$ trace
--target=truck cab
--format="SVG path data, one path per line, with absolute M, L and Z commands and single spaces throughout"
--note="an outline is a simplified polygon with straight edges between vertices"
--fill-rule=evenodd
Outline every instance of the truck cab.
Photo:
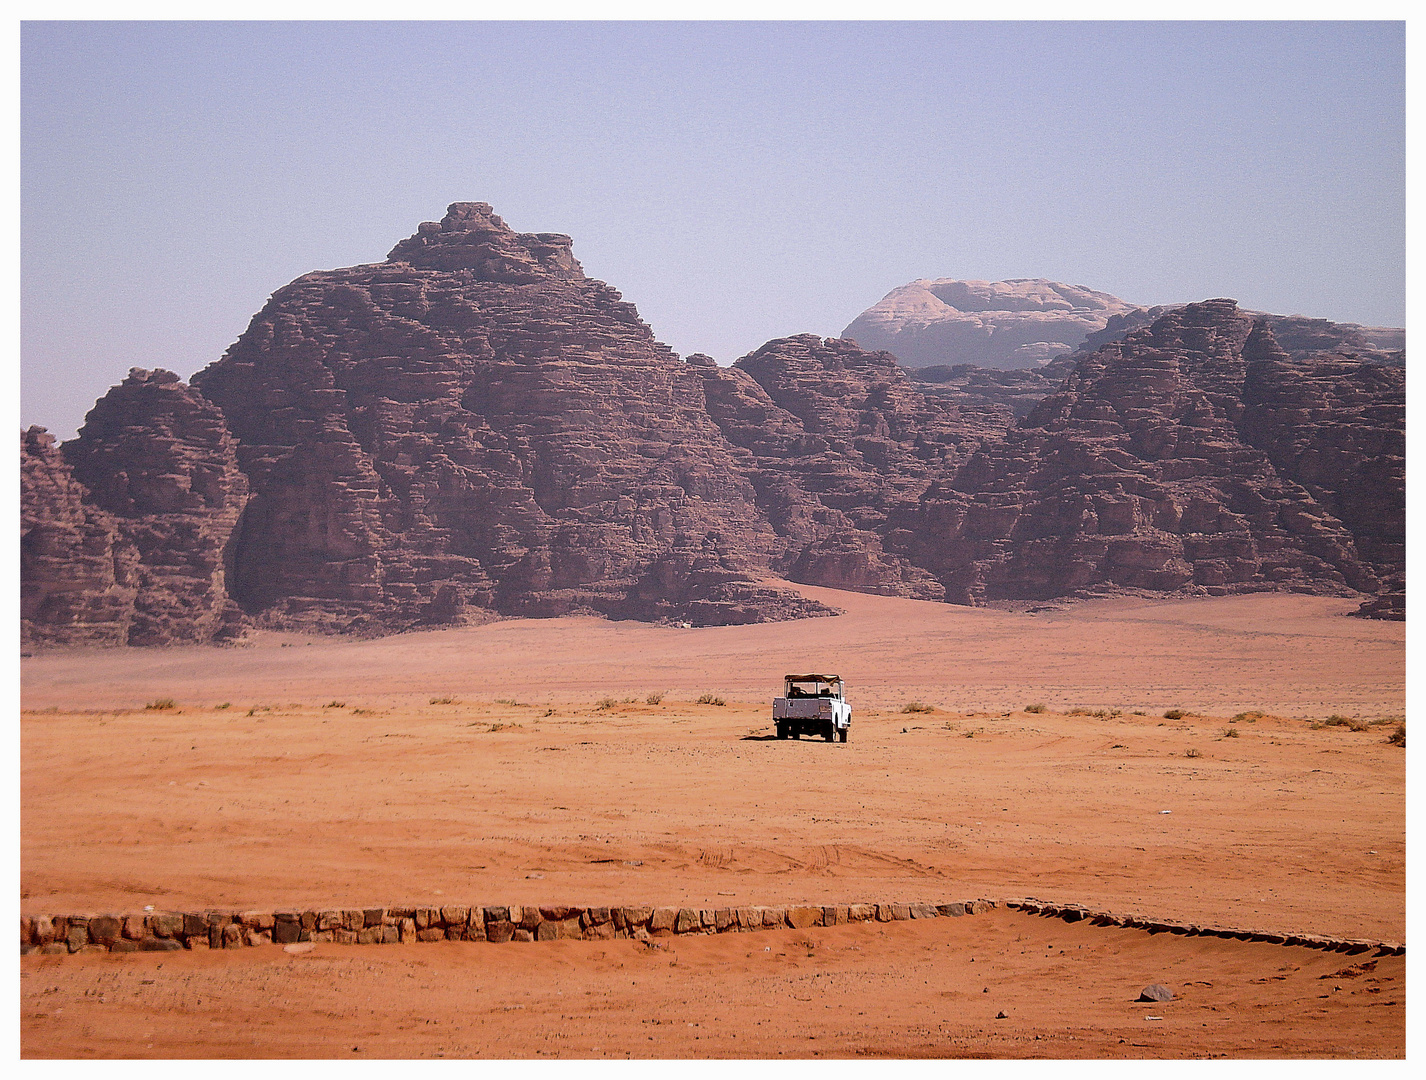
M 773 701 L 773 715 L 778 739 L 797 738 L 804 734 L 822 736 L 825 740 L 847 742 L 851 717 L 851 708 L 845 697 L 845 688 L 840 676 L 821 674 L 789 674 L 784 677 L 784 694 Z

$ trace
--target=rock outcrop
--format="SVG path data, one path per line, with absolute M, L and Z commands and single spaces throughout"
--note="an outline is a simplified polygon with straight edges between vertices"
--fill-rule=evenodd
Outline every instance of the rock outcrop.
M 1274 588 L 1316 592 L 1376 591 L 1399 564 L 1389 537 L 1368 536 L 1370 511 L 1358 515 L 1371 548 L 1364 557 L 1352 529 L 1339 517 L 1355 497 L 1336 487 L 1355 474 L 1345 457 L 1376 477 L 1368 504 L 1392 506 L 1400 473 L 1392 432 L 1401 430 L 1388 382 L 1364 380 L 1374 391 L 1312 399 L 1326 427 L 1300 431 L 1301 446 L 1272 433 L 1292 424 L 1310 396 L 1266 325 L 1243 313 L 1228 299 L 1178 308 L 1078 362 L 1061 391 L 1044 399 L 1001 440 L 990 440 L 953 476 L 932 485 L 915 510 L 894 521 L 906 541 L 893 549 L 936 574 L 952 600 L 964 603 L 1105 593 L 1125 589 L 1219 594 Z M 1328 481 L 1319 454 L 1339 463 Z M 1329 452 L 1332 444 L 1355 447 L 1346 454 Z M 1309 475 L 1318 481 L 1315 492 L 1302 483 Z
M 371 633 L 484 618 L 491 612 L 539 617 L 586 610 L 621 617 L 740 622 L 827 612 L 821 606 L 756 583 L 780 545 L 705 406 L 701 380 L 662 344 L 614 289 L 583 274 L 565 235 L 515 233 L 484 203 L 460 203 L 395 247 L 384 263 L 305 275 L 277 292 L 223 358 L 196 376 L 193 383 L 225 413 L 254 493 L 234 550 L 232 594 L 250 615 L 267 625 Z
M 890 353 L 865 351 L 851 341 L 804 335 L 773 340 L 724 370 L 705 357 L 690 356 L 690 365 L 703 377 L 708 411 L 736 451 L 740 469 L 755 489 L 759 505 L 783 542 L 774 565 L 791 579 L 812 584 L 931 599 L 942 599 L 943 588 L 925 571 L 886 551 L 882 542 L 889 515 L 916 500 L 934 478 L 951 472 L 1004 423 L 1000 413 L 953 405 L 918 393 Z
M 219 410 L 170 371 L 134 369 L 94 405 L 76 439 L 64 444 L 63 455 L 88 493 L 87 502 L 106 513 L 137 558 L 130 577 L 135 590 L 126 638 L 129 645 L 206 643 L 232 636 L 240 627 L 240 613 L 226 590 L 229 542 L 248 498 L 247 479 L 238 467 L 236 445 Z
M 126 645 L 136 591 L 134 582 L 137 553 L 123 540 L 112 517 L 86 500 L 89 492 L 75 478 L 53 436 L 40 427 L 31 427 L 20 435 L 20 612 L 23 644 Z
M 1383 349 L 1391 335 L 1295 317 L 1258 317 L 1223 299 L 1147 313 L 1100 295 L 1035 281 L 946 292 L 968 311 L 1010 310 L 1042 339 L 1056 317 L 1082 329 L 1092 308 L 1097 346 L 1021 372 L 959 366 L 908 373 L 891 353 L 809 335 L 775 339 L 725 369 L 702 355 L 679 360 L 610 286 L 585 276 L 565 235 L 515 233 L 483 203 L 456 203 L 377 263 L 305 275 L 277 292 L 225 355 L 185 384 L 170 372 L 136 370 L 95 405 L 78 437 L 59 449 L 41 428 L 22 434 L 21 634 L 33 645 L 221 642 L 252 626 L 357 634 L 576 612 L 712 626 L 832 613 L 768 578 L 965 604 L 1142 591 L 1214 594 L 1267 589 L 1374 594 L 1361 614 L 1397 618 L 1404 610 L 1404 354 Z M 1296 351 L 1275 340 L 1280 325 Z
M 921 279 L 897 288 L 854 320 L 842 333 L 866 348 L 888 350 L 909 368 L 966 364 L 1003 369 L 1034 368 L 1079 347 L 1088 335 L 1104 329 L 1111 318 L 1141 309 L 1104 292 L 1042 279 L 1016 279 L 994 282 L 947 279 Z

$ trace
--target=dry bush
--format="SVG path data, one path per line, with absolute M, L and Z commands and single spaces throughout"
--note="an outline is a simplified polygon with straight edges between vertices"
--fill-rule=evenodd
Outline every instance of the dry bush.
M 1177 720 L 1183 718 L 1186 714 L 1182 709 L 1168 709 L 1162 714 L 1165 719 Z
M 323 708 L 345 708 L 345 702 L 334 700 L 323 706 Z
M 1023 710 L 1028 713 L 1044 713 L 1046 710 L 1046 705 L 1042 703 L 1036 703 L 1034 704 L 1026 705 Z
M 596 702 L 595 706 L 596 710 L 606 710 L 614 707 L 618 703 L 611 697 L 605 697 Z
M 213 707 L 217 710 L 225 710 L 231 707 L 231 702 L 225 702 L 216 705 Z
M 726 703 L 724 699 L 711 693 L 705 693 L 695 700 L 697 704 L 707 704 L 719 706 L 724 706 Z
M 918 701 L 913 701 L 904 705 L 900 711 L 903 713 L 930 713 L 935 711 L 934 707 Z
M 664 695 L 662 692 L 653 692 L 646 695 L 645 702 L 650 705 L 657 705 L 662 702 Z
M 145 705 L 145 710 L 168 710 L 176 708 L 176 701 L 170 697 L 164 697 L 150 702 Z
M 1201 757 L 1201 752 L 1195 748 L 1190 748 L 1185 753 L 1186 758 L 1197 758 Z
M 1229 727 L 1222 730 L 1221 735 L 1222 738 L 1238 738 L 1239 734 L 1238 729 Z
M 1230 722 L 1235 723 L 1244 721 L 1249 722 L 1255 722 L 1259 719 L 1264 718 L 1267 714 L 1261 711 L 1253 710 L 1249 710 L 1235 715 Z
M 1068 715 L 1073 716 L 1077 716 L 1090 715 L 1090 710 L 1083 707 L 1076 707 L 1068 710 Z
M 1406 727 L 1404 723 L 1399 723 L 1391 736 L 1387 740 L 1388 744 L 1399 746 L 1404 748 L 1406 745 Z
M 435 705 L 438 704 L 456 704 L 456 699 L 447 695 L 446 697 L 433 697 L 429 699 L 429 704 Z M 514 704 L 514 702 L 507 702 L 497 698 L 497 702 L 507 704 Z

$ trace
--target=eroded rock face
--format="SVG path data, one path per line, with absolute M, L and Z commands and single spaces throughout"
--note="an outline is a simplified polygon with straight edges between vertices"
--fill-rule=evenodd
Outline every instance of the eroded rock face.
M 912 379 L 891 354 L 809 334 L 773 340 L 726 370 L 702 355 L 679 361 L 610 286 L 584 276 L 564 235 L 514 233 L 483 203 L 457 203 L 375 264 L 305 275 L 276 293 L 226 355 L 185 385 L 172 373 L 136 370 L 101 400 L 63 452 L 40 428 L 22 434 L 22 630 L 32 644 L 150 644 L 223 641 L 249 625 L 359 634 L 581 611 L 712 625 L 829 614 L 829 609 L 765 582 L 773 573 L 817 585 L 963 603 L 1144 591 L 1213 594 L 1265 589 L 1379 593 L 1362 614 L 1396 618 L 1404 608 L 1404 366 L 1369 336 L 1307 319 L 1286 324 L 1297 353 L 1276 343 L 1272 322 L 1219 300 L 1158 311 L 1103 312 L 1099 346 L 1024 372 L 954 366 Z M 1043 282 L 954 296 L 969 310 L 993 302 L 1037 318 L 1075 304 Z
M 239 628 L 239 612 L 227 594 L 225 564 L 229 540 L 247 499 L 247 480 L 237 467 L 236 445 L 219 410 L 171 372 L 136 369 L 94 405 L 77 437 L 64 445 L 63 454 L 87 492 L 86 502 L 106 514 L 135 557 L 129 580 L 135 589 L 125 638 L 127 644 L 207 643 L 229 637 Z
M 842 333 L 866 348 L 891 351 L 907 368 L 967 364 L 1000 369 L 1034 368 L 1078 348 L 1090 334 L 1104 329 L 1110 319 L 1140 309 L 1107 293 L 1043 279 L 1017 279 L 995 282 L 948 279 L 921 279 L 897 288 L 854 320 Z
M 886 550 L 882 541 L 890 513 L 917 500 L 932 479 L 954 469 L 1004 424 L 999 412 L 963 408 L 918 394 L 890 353 L 865 351 L 851 341 L 802 335 L 774 340 L 723 370 L 704 357 L 690 357 L 690 365 L 702 376 L 710 415 L 737 449 L 739 465 L 757 492 L 758 503 L 783 541 L 777 555 L 776 567 L 794 580 L 823 586 L 931 599 L 943 598 L 942 588 L 928 573 Z
M 1389 474 L 1396 465 L 1390 453 L 1401 419 L 1392 412 L 1390 388 L 1368 378 L 1378 395 L 1364 394 L 1355 411 L 1345 408 L 1346 389 L 1334 400 L 1312 399 L 1334 424 L 1298 432 L 1304 446 L 1273 434 L 1302 410 L 1301 377 L 1267 330 L 1226 299 L 1178 308 L 1078 362 L 1062 389 L 1041 402 L 1001 440 L 990 440 L 952 477 L 933 484 L 914 512 L 898 519 L 906 543 L 896 550 L 937 574 L 951 600 L 1036 599 L 1128 589 L 1216 594 L 1272 588 L 1317 592 L 1378 591 L 1395 555 L 1389 544 L 1377 546 L 1383 557 L 1362 556 L 1352 529 L 1334 512 L 1352 498 L 1333 486 L 1353 470 L 1338 453 L 1338 473 L 1314 492 L 1298 479 L 1332 441 L 1355 444 L 1361 470 Z M 1374 506 L 1390 505 L 1395 487 L 1388 474 L 1367 500 Z
M 731 623 L 825 612 L 824 607 L 755 583 L 780 545 L 705 406 L 702 381 L 660 342 L 614 289 L 583 274 L 562 234 L 516 234 L 484 203 L 460 203 L 395 247 L 385 263 L 305 275 L 275 294 L 234 347 L 193 381 L 226 414 L 254 494 L 235 548 L 232 593 L 248 613 L 266 624 L 333 631 L 374 632 L 483 618 L 490 611 L 545 617 L 582 610 L 627 617 Z
M 24 644 L 121 645 L 127 643 L 136 589 L 134 580 L 138 554 L 123 540 L 112 517 L 86 500 L 87 491 L 74 477 L 52 435 L 40 427 L 31 427 L 20 435 L 20 594 L 21 638 Z

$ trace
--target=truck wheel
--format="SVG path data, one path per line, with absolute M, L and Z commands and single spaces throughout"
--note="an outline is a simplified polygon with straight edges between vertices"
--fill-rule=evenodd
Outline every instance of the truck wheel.
M 849 728 L 846 728 L 841 731 L 840 741 L 845 744 L 848 740 L 849 732 Z
M 835 726 L 829 724 L 826 730 L 824 731 L 823 736 L 826 741 L 835 741 L 837 736 Z
M 785 740 L 788 736 L 786 726 L 782 724 L 778 724 L 776 727 L 776 737 L 780 740 Z

